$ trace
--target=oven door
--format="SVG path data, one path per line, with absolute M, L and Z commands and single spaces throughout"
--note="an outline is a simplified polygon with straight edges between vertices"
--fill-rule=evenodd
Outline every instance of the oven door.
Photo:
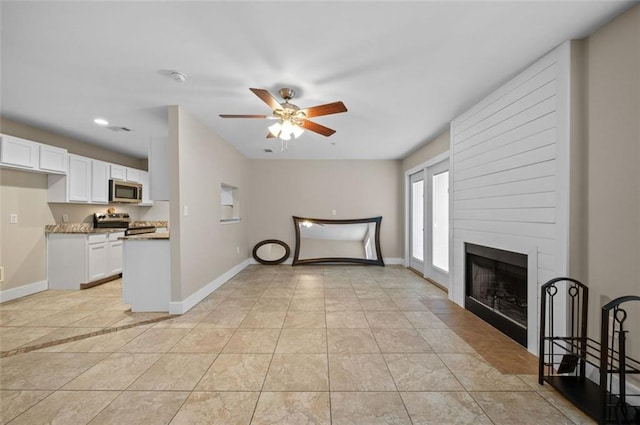
M 109 180 L 109 201 L 113 203 L 140 203 L 142 200 L 142 185 L 138 183 L 127 182 L 115 180 Z

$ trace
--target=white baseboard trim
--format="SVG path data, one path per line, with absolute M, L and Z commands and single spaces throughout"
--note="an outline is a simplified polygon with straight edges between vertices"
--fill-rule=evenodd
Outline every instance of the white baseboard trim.
M 400 265 L 404 266 L 404 259 L 402 258 L 383 258 L 385 265 Z
M 48 288 L 48 280 L 28 284 L 17 287 L 4 290 L 0 290 L 0 303 L 6 302 L 12 300 L 47 290 Z
M 246 259 L 211 282 L 182 301 L 169 303 L 169 314 L 184 314 L 213 292 L 249 265 L 250 260 Z

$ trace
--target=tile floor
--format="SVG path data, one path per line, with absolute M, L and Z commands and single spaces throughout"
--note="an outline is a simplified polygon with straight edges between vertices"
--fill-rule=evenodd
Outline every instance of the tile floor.
M 402 267 L 314 266 L 250 266 L 183 316 L 0 358 L 0 424 L 275 424 L 279 425 L 328 424 L 475 424 L 553 425 L 593 423 L 547 386 L 536 384 L 536 358 L 479 319 L 448 301 L 445 293 Z M 24 309 L 15 302 L 0 305 L 0 345 L 5 351 L 94 328 L 101 329 L 135 320 L 119 301 L 118 282 L 82 292 L 96 291 L 95 295 L 76 293 L 47 293 L 26 298 Z
M 62 340 L 80 339 L 89 335 L 127 328 L 143 322 L 152 322 L 166 317 L 167 313 L 131 313 L 129 305 L 122 303 L 122 285 L 121 278 L 99 286 L 80 291 L 46 291 L 4 303 L 0 305 L 0 357 L 36 347 L 59 343 Z

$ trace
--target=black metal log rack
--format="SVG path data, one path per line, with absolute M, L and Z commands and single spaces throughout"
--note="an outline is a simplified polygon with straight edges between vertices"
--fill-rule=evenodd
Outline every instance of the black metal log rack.
M 556 389 L 576 406 L 600 424 L 627 424 L 640 425 L 640 362 L 627 355 L 627 345 L 629 338 L 640 338 L 640 324 L 627 321 L 627 308 L 640 306 L 640 304 L 628 304 L 640 301 L 640 296 L 627 296 L 616 298 L 602 307 L 601 316 L 601 338 L 599 342 L 587 336 L 588 299 L 588 287 L 573 278 L 561 277 L 553 279 L 542 285 L 540 320 L 539 359 L 539 385 L 547 383 Z

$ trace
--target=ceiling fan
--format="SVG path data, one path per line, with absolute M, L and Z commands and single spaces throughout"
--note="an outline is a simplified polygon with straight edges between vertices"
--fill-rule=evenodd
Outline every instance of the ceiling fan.
M 309 118 L 345 112 L 348 110 L 341 101 L 331 103 L 302 109 L 295 105 L 289 102 L 295 95 L 295 91 L 290 88 L 282 88 L 278 91 L 284 102 L 281 103 L 265 89 L 250 88 L 250 90 L 270 107 L 273 111 L 272 116 L 262 115 L 238 115 L 220 114 L 219 116 L 223 118 L 252 118 L 277 120 L 279 121 L 269 127 L 269 132 L 266 138 L 271 138 L 278 137 L 284 141 L 290 140 L 292 136 L 297 138 L 303 133 L 304 129 L 317 133 L 326 137 L 331 136 L 336 131 L 309 120 Z

